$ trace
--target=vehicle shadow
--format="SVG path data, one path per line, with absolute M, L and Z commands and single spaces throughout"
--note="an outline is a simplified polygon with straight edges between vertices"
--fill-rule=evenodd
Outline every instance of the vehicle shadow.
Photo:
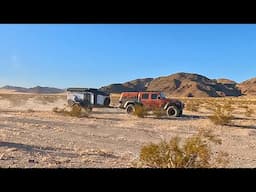
M 231 127 L 235 127 L 247 129 L 256 129 L 256 126 L 254 125 L 241 125 L 231 124 L 227 126 Z
M 104 120 L 117 121 L 121 121 L 121 119 L 117 118 L 101 117 L 98 117 L 92 116 L 89 118 L 96 119 Z
M 252 118 L 240 117 L 234 117 L 234 120 L 256 120 L 256 118 Z
M 150 117 L 154 119 L 158 119 L 173 120 L 187 120 L 202 119 L 206 119 L 209 117 L 205 116 L 193 115 L 183 115 L 180 117 L 169 117 L 165 116 L 161 117 Z
M 93 114 L 124 114 L 122 112 L 116 111 L 92 111 Z

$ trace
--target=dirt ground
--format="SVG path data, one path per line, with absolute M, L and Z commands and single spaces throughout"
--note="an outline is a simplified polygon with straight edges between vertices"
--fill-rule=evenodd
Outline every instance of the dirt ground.
M 145 144 L 152 142 L 156 143 L 164 139 L 168 139 L 174 136 L 179 136 L 184 138 L 196 133 L 201 128 L 212 128 L 215 134 L 222 139 L 222 145 L 212 145 L 213 152 L 220 150 L 229 153 L 229 163 L 226 167 L 235 168 L 256 168 L 256 117 L 255 113 L 250 117 L 245 116 L 240 108 L 236 111 L 232 126 L 227 126 L 215 125 L 207 118 L 210 114 L 207 110 L 202 108 L 196 112 L 192 111 L 184 110 L 184 115 L 179 118 L 156 118 L 151 116 L 143 118 L 127 115 L 124 110 L 117 108 L 98 108 L 93 110 L 89 117 L 80 118 L 62 115 L 51 111 L 55 107 L 63 108 L 66 103 L 65 95 L 33 95 L 11 94 L 0 93 L 0 167 L 5 168 L 9 167 L 16 168 L 56 168 L 60 167 L 75 168 L 121 168 L 134 167 L 133 163 L 139 156 L 140 148 Z

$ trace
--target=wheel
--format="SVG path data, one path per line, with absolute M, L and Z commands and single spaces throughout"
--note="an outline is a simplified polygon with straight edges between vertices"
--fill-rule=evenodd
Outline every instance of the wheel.
M 166 111 L 167 115 L 167 116 L 172 117 L 177 117 L 181 115 L 181 111 L 175 106 L 169 106 Z
M 135 109 L 134 105 L 130 104 L 126 107 L 126 112 L 129 114 L 133 114 L 131 113 L 135 112 Z
M 104 102 L 104 106 L 109 106 L 110 102 L 110 98 L 105 98 Z

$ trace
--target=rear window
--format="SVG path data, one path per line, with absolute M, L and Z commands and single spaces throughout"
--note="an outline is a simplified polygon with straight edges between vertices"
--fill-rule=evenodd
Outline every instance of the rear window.
M 157 99 L 158 94 L 151 94 L 151 99 Z
M 149 98 L 149 94 L 142 94 L 142 99 L 148 99 Z

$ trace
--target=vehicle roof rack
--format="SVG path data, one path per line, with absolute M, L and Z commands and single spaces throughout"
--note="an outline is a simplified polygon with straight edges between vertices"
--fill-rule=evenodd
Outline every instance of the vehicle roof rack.
M 94 88 L 67 88 L 67 91 L 76 92 L 76 91 L 81 92 L 87 91 L 98 90 Z
M 72 92 L 91 92 L 95 94 L 100 94 L 105 96 L 109 96 L 109 94 L 105 92 L 99 90 L 95 88 L 67 88 L 67 91 Z

